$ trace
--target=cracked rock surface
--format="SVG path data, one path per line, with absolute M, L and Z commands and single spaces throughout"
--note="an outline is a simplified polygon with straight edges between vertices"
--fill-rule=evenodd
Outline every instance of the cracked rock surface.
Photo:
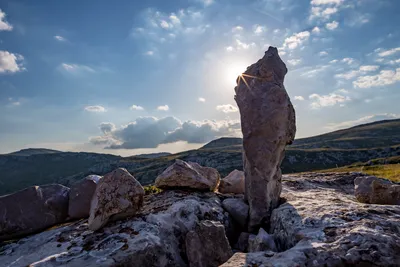
M 237 253 L 222 267 L 239 266 L 308 266 L 400 266 L 400 206 L 394 205 L 379 205 L 358 203 L 354 196 L 354 179 L 363 175 L 356 173 L 341 174 L 335 173 L 312 173 L 301 175 L 288 175 L 283 177 L 283 188 L 282 195 L 287 201 L 272 212 L 271 220 L 271 228 L 269 232 L 274 235 L 277 246 L 280 253 L 259 252 L 255 253 Z

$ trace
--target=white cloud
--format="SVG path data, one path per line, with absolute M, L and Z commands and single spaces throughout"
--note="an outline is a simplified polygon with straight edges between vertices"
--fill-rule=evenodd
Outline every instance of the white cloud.
M 377 65 L 365 65 L 360 67 L 360 71 L 369 72 L 375 71 L 379 69 L 379 66 Z
M 335 77 L 348 80 L 352 79 L 358 76 L 366 74 L 367 72 L 371 72 L 375 71 L 379 69 L 379 66 L 375 65 L 363 65 L 357 70 L 352 70 L 348 72 L 339 74 L 336 74 Z
M 266 27 L 265 26 L 255 25 L 254 24 L 253 29 L 254 34 L 259 35 L 265 32 L 266 31 Z
M 283 47 L 291 49 L 295 49 L 296 48 L 303 43 L 308 40 L 310 36 L 310 32 L 308 31 L 304 31 L 295 34 L 285 39 L 283 46 Z
M 103 135 L 89 138 L 92 144 L 105 146 L 110 149 L 126 149 L 149 148 L 156 148 L 161 144 L 172 143 L 180 141 L 185 141 L 189 143 L 205 143 L 219 137 L 226 136 L 240 136 L 240 122 L 232 120 L 216 121 L 204 120 L 206 121 L 187 121 L 182 123 L 180 120 L 174 117 L 168 117 L 160 119 L 153 117 L 139 117 L 134 121 L 117 129 L 113 123 L 101 123 L 100 128 Z
M 13 26 L 6 21 L 6 15 L 0 8 L 0 31 L 11 31 L 13 28 Z
M 400 47 L 396 47 L 398 48 L 395 48 L 383 51 L 378 54 L 381 57 L 385 57 L 393 55 L 398 52 L 400 51 Z
M 318 54 L 321 56 L 327 56 L 328 54 L 328 52 L 324 51 L 322 51 Z
M 311 6 L 311 11 L 310 20 L 314 19 L 315 18 L 321 18 L 325 20 L 329 19 L 332 15 L 338 12 L 338 9 L 335 7 L 330 7 L 324 8 L 326 9 L 317 6 L 313 6 L 312 8 Z
M 391 60 L 387 63 L 393 65 L 400 64 L 400 59 L 395 59 L 397 60 Z
M 144 13 L 144 18 L 143 25 L 133 28 L 131 32 L 131 37 L 144 38 L 149 44 L 153 46 L 159 43 L 173 42 L 178 36 L 183 36 L 187 37 L 204 33 L 210 26 L 204 19 L 204 9 L 200 10 L 197 10 L 193 8 L 181 9 L 177 10 L 176 12 L 166 13 L 160 11 L 149 7 Z
M 207 100 L 205 98 L 199 97 L 198 100 L 200 102 L 204 102 Z
M 91 112 L 95 112 L 99 113 L 102 112 L 106 112 L 106 110 L 103 106 L 97 105 L 95 106 L 87 106 L 83 109 L 86 111 Z
M 194 1 L 204 4 L 206 6 L 208 6 L 214 3 L 214 0 L 194 0 Z
M 168 111 L 169 110 L 169 106 L 167 105 L 162 105 L 164 106 L 159 106 L 158 105 L 157 110 L 162 111 Z
M 24 70 L 23 66 L 22 65 L 23 56 L 18 54 L 14 54 L 7 51 L 0 50 L 0 73 L 13 73 L 18 72 Z
M 315 6 L 324 5 L 339 5 L 343 3 L 345 1 L 343 0 L 312 0 L 311 3 L 311 5 L 317 5 Z
M 300 59 L 291 59 L 286 61 L 291 65 L 295 66 L 301 63 L 303 61 Z
M 330 93 L 332 94 L 326 95 L 313 94 L 308 97 L 313 101 L 311 104 L 311 108 L 314 109 L 318 109 L 324 107 L 328 107 L 333 106 L 337 104 L 342 104 L 346 102 L 351 100 L 350 97 L 346 96 L 339 95 L 334 93 Z
M 165 29 L 169 29 L 167 28 L 173 27 L 171 26 L 170 25 L 167 21 L 163 20 L 161 20 L 160 23 L 160 27 L 161 27 Z
M 54 36 L 54 40 L 55 39 L 58 41 L 63 42 L 67 41 L 66 38 L 63 37 L 59 35 L 55 35 L 57 36 Z
M 145 109 L 141 106 L 136 105 L 132 105 L 130 108 L 130 110 L 140 110 L 141 111 Z
M 369 123 L 377 121 L 384 120 L 396 119 L 400 118 L 400 114 L 396 114 L 385 113 L 381 114 L 377 114 L 365 116 L 360 118 L 356 120 L 345 121 L 337 123 L 329 123 L 325 128 L 332 130 L 337 130 L 352 127 L 357 125 Z
M 224 113 L 229 113 L 238 112 L 238 108 L 230 104 L 227 104 L 223 105 L 218 105 L 216 108 L 217 111 L 220 111 Z
M 232 32 L 240 32 L 244 30 L 244 28 L 243 27 L 239 25 L 240 26 L 237 26 L 233 28 L 232 27 Z
M 294 99 L 300 101 L 304 101 L 305 100 L 303 96 L 295 96 Z
M 321 32 L 320 28 L 316 26 L 316 28 L 315 26 L 312 30 L 312 33 L 319 34 Z
M 400 81 L 400 68 L 395 69 L 397 70 L 381 70 L 379 74 L 367 76 L 359 76 L 357 80 L 353 82 L 353 86 L 357 88 L 366 88 L 383 86 L 390 85 L 394 84 Z
M 348 94 L 350 92 L 348 90 L 344 89 L 341 89 L 337 90 L 337 92 L 345 94 Z
M 150 50 L 148 51 L 147 52 L 146 50 L 145 55 L 149 56 L 153 56 L 154 55 L 154 51 Z
M 92 68 L 88 66 L 84 65 L 74 64 L 62 63 L 60 66 L 61 70 L 65 71 L 72 74 L 76 74 L 87 73 L 87 72 L 91 73 L 95 73 L 95 70 Z
M 250 47 L 254 47 L 257 45 L 253 42 L 251 43 L 247 43 L 240 41 L 242 40 L 237 39 L 235 40 L 236 42 L 236 49 L 249 49 Z
M 173 13 L 171 13 L 171 15 L 169 17 L 171 21 L 172 24 L 177 25 L 181 24 L 181 22 L 179 18 Z
M 345 73 L 337 74 L 334 76 L 337 78 L 349 80 L 354 78 L 358 76 L 361 73 L 357 70 L 353 70 Z
M 229 46 L 225 48 L 226 50 L 226 51 L 230 52 L 234 50 L 235 49 L 231 46 Z
M 353 64 L 355 61 L 355 59 L 353 58 L 343 58 L 341 61 L 341 62 L 346 63 L 349 65 Z
M 338 28 L 339 24 L 337 21 L 333 21 L 331 22 L 326 24 L 326 28 L 329 30 L 334 30 L 334 29 Z

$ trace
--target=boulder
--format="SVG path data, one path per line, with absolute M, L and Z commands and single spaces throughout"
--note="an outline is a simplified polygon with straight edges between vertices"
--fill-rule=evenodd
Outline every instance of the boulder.
M 64 222 L 68 214 L 68 206 L 69 188 L 58 184 L 50 184 L 52 185 L 33 186 L 11 194 L 0 197 L 0 240 L 5 240 L 15 238 L 34 233 L 59 223 Z
M 263 228 L 260 228 L 258 234 L 253 238 L 249 238 L 248 251 L 251 252 L 269 251 L 273 251 L 276 252 L 277 250 L 273 236 L 268 234 Z
M 235 249 L 237 249 L 241 251 L 242 252 L 247 252 L 248 250 L 249 238 L 251 234 L 246 232 L 241 232 L 243 233 L 240 233 L 238 240 L 235 246 Z
M 379 178 L 372 176 L 365 177 L 359 177 L 354 180 L 355 190 L 355 196 L 359 202 L 372 204 L 395 205 L 400 205 L 400 185 L 392 183 L 388 180 Z
M 196 192 L 189 193 L 182 191 L 175 191 L 169 190 L 153 195 L 144 196 L 144 205 L 137 215 L 122 221 L 109 222 L 99 231 L 90 231 L 86 220 L 71 222 L 62 226 L 23 239 L 3 246 L 0 244 L 0 266 L 35 266 L 46 267 L 61 266 L 78 267 L 85 266 L 89 267 L 96 266 L 104 267 L 109 266 L 131 266 L 184 267 L 188 266 L 186 257 L 185 244 L 185 238 L 188 232 L 195 229 L 199 222 L 207 219 L 220 222 L 225 228 L 229 228 L 229 219 L 218 197 L 214 193 Z
M 216 169 L 207 167 L 203 167 L 196 163 L 192 162 L 187 162 L 177 159 L 174 164 L 170 166 L 162 173 L 158 176 L 155 182 L 155 186 L 162 189 L 189 189 L 203 191 L 215 191 L 218 186 L 220 182 L 220 175 Z
M 230 246 L 228 240 L 225 235 L 225 227 L 219 222 L 206 220 L 199 223 L 195 230 L 189 232 L 186 236 L 186 253 L 190 267 L 199 267 L 218 266 L 228 260 L 233 254 Z
M 244 171 L 234 170 L 229 175 L 222 179 L 218 189 L 220 193 L 244 194 L 245 192 L 245 180 Z
M 89 175 L 83 179 L 73 184 L 70 189 L 69 199 L 68 214 L 69 218 L 74 219 L 86 218 L 89 217 L 90 208 L 91 200 L 95 191 L 97 184 L 101 178 L 101 176 L 95 175 Z
M 143 188 L 140 184 L 126 169 L 118 168 L 110 173 L 106 174 L 98 183 L 91 202 L 89 219 L 88 224 L 89 229 L 94 231 L 99 229 L 105 225 L 110 220 L 117 220 L 134 215 L 141 209 L 143 202 L 143 198 L 145 193 Z
M 243 199 L 237 198 L 228 198 L 223 201 L 222 204 L 225 210 L 227 210 L 230 215 L 231 215 L 235 222 L 237 222 L 242 229 L 244 229 L 245 228 L 247 224 L 249 208 L 247 204 L 245 203 Z
M 272 210 L 278 206 L 281 189 L 281 173 L 280 166 L 284 156 L 285 147 L 293 142 L 296 130 L 295 121 L 295 112 L 288 95 L 283 84 L 287 70 L 286 66 L 279 56 L 277 48 L 270 47 L 262 59 L 249 67 L 237 80 L 237 85 L 235 89 L 235 99 L 239 108 L 241 119 L 241 127 L 243 135 L 243 157 L 245 177 L 245 197 L 249 204 L 249 231 L 256 231 L 262 225 L 268 224 Z

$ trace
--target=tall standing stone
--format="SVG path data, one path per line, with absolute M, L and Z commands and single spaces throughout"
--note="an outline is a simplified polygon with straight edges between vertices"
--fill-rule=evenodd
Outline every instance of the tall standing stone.
M 239 107 L 241 118 L 241 125 L 243 136 L 243 158 L 245 177 L 245 197 L 249 204 L 249 231 L 255 231 L 263 224 L 267 223 L 273 209 L 277 207 L 281 191 L 281 173 L 280 166 L 284 156 L 285 146 L 294 140 L 296 130 L 295 121 L 295 112 L 288 95 L 283 84 L 287 70 L 286 66 L 279 56 L 276 48 L 270 46 L 263 58 L 251 66 L 238 78 L 237 82 L 235 99 Z

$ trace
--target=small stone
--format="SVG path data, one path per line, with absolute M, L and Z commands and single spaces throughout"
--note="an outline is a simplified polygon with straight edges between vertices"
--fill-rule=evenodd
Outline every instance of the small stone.
M 222 179 L 218 189 L 219 191 L 220 192 L 224 194 L 228 193 L 237 194 L 244 194 L 245 192 L 245 180 L 244 171 L 235 170 L 228 174 L 229 175 Z
M 263 228 L 260 228 L 258 233 L 257 236 L 249 238 L 249 242 L 248 251 L 251 252 L 255 252 L 271 250 L 272 251 L 277 251 L 276 245 L 273 236 L 268 234 Z
M 268 251 L 263 254 L 267 257 L 271 257 L 275 255 L 275 252 L 271 251 Z
M 249 208 L 247 204 L 242 200 L 244 199 L 236 198 L 227 198 L 229 199 L 225 199 L 222 203 L 222 205 L 228 212 L 232 217 L 240 226 L 243 230 L 245 228 L 247 223 L 248 217 Z
M 199 223 L 195 230 L 189 232 L 186 236 L 186 252 L 190 267 L 196 267 L 219 266 L 228 260 L 233 254 L 227 238 L 225 235 L 225 228 L 220 222 L 204 220 Z

